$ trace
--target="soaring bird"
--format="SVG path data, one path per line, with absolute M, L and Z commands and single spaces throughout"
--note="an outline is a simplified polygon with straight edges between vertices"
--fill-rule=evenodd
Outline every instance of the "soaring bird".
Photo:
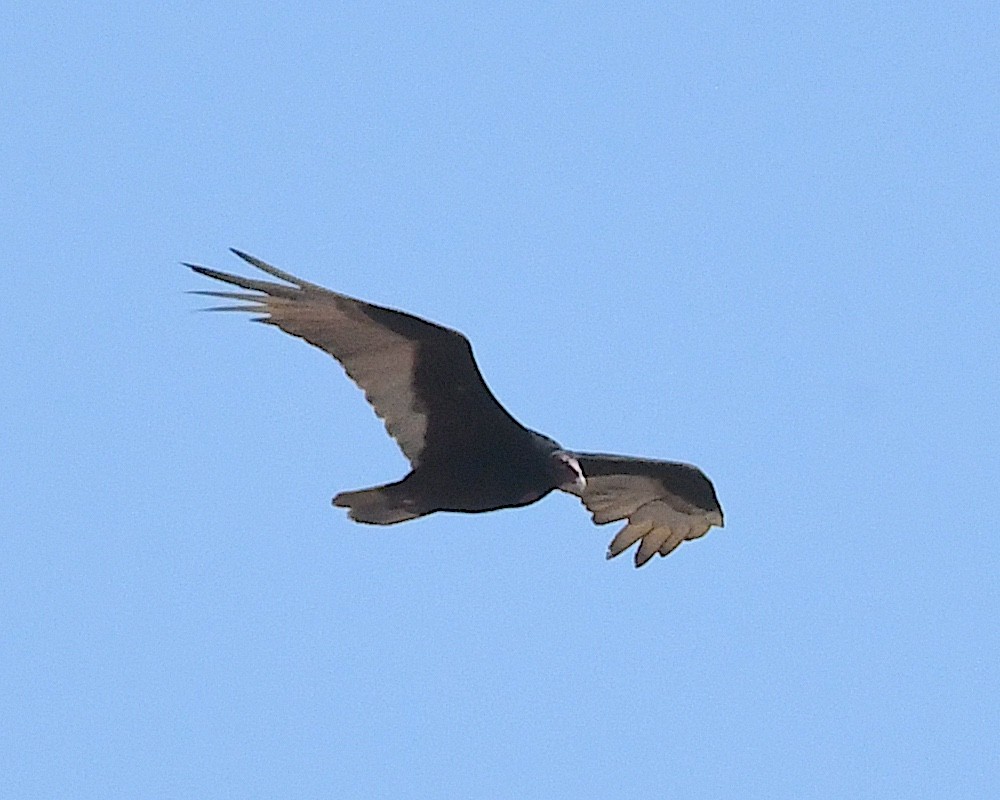
M 723 527 L 723 514 L 712 483 L 698 467 L 684 463 L 567 450 L 548 437 L 522 426 L 499 402 L 484 382 L 467 338 L 459 332 L 403 312 L 361 301 L 298 278 L 234 248 L 232 253 L 282 283 L 242 277 L 186 262 L 193 271 L 242 290 L 193 292 L 239 302 L 209 309 L 257 313 L 256 321 L 277 327 L 332 355 L 356 383 L 410 463 L 411 471 L 400 480 L 379 486 L 336 494 L 332 504 L 348 509 L 349 518 L 364 524 L 390 525 L 441 511 L 473 513 L 529 505 L 557 489 L 579 497 L 597 524 L 628 520 L 608 546 L 607 558 L 615 557 L 639 541 L 634 564 L 639 568 L 657 553 L 665 557 L 683 541 L 704 536 L 712 526 Z

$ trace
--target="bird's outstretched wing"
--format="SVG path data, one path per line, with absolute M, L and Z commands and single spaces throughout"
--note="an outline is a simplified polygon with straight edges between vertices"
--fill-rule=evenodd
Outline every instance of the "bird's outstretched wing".
M 471 345 L 461 333 L 402 312 L 360 301 L 295 277 L 235 248 L 232 252 L 250 264 L 284 283 L 251 279 L 192 264 L 185 264 L 196 272 L 245 291 L 203 291 L 194 293 L 239 301 L 238 305 L 221 306 L 211 310 L 244 311 L 261 315 L 255 319 L 301 338 L 333 356 L 361 389 L 413 467 L 435 455 L 461 451 L 464 442 L 524 433 L 524 429 L 498 402 L 485 383 L 473 357 Z
M 604 454 L 574 453 L 586 478 L 586 486 L 579 495 L 597 525 L 627 518 L 628 523 L 609 544 L 607 558 L 613 558 L 641 540 L 635 559 L 636 567 L 643 566 L 654 554 L 667 555 L 683 541 L 703 536 L 713 526 L 723 527 L 723 514 L 711 482 L 698 468 L 685 463 L 651 460 Z

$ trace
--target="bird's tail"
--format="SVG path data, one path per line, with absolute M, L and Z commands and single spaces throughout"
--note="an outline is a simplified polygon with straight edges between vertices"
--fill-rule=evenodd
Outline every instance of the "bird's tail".
M 380 525 L 388 525 L 398 523 L 424 515 L 428 511 L 417 508 L 401 485 L 403 481 L 366 489 L 339 493 L 333 499 L 333 505 L 349 509 L 350 518 L 361 523 Z

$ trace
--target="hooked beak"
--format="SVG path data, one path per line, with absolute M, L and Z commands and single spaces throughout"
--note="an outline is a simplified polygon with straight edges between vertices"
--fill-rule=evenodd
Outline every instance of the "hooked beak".
M 587 482 L 579 463 L 577 459 L 567 453 L 563 453 L 559 455 L 559 459 L 568 474 L 567 478 L 559 484 L 558 489 L 574 495 L 581 496 L 586 489 Z

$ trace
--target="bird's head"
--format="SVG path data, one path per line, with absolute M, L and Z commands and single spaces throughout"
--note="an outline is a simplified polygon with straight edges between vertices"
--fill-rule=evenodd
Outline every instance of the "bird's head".
M 555 450 L 550 457 L 550 467 L 555 487 L 561 490 L 578 496 L 582 494 L 586 488 L 587 482 L 581 467 L 577 458 L 569 452 L 561 450 Z

